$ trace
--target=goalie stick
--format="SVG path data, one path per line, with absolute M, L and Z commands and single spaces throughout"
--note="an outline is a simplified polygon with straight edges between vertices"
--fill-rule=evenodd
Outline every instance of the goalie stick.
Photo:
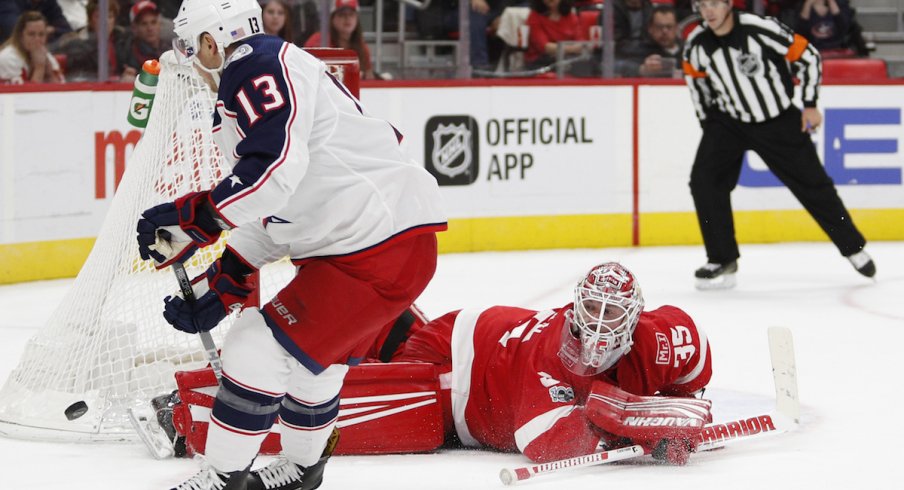
M 174 442 L 169 435 L 165 432 L 158 421 L 158 412 L 162 409 L 156 407 L 151 402 L 146 406 L 128 408 L 128 414 L 130 422 L 141 440 L 155 459 L 167 459 L 175 455 Z M 215 343 L 209 331 L 199 332 L 204 349 L 218 381 L 222 378 L 222 366 Z M 183 264 L 177 261 L 171 265 L 178 282 L 181 292 L 188 303 L 193 304 L 196 300 L 190 280 Z
M 769 327 L 768 332 L 769 346 L 776 397 L 776 407 L 773 412 L 721 423 L 707 425 L 703 429 L 697 451 L 710 451 L 738 441 L 755 439 L 787 432 L 796 429 L 799 422 L 800 414 L 793 341 L 790 330 L 784 327 Z M 642 456 L 646 453 L 640 445 L 636 445 L 618 449 L 517 468 L 503 468 L 498 476 L 504 485 L 511 485 L 535 477 L 574 468 L 605 464 Z

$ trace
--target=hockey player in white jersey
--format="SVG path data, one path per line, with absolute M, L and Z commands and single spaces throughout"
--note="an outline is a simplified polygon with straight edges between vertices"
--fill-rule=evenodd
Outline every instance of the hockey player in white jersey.
M 347 368 L 361 360 L 383 326 L 403 312 L 423 290 L 436 270 L 436 233 L 447 228 L 436 182 L 423 168 L 405 158 L 400 148 L 401 134 L 387 122 L 370 116 L 318 59 L 280 38 L 264 34 L 258 0 L 185 0 L 174 22 L 176 55 L 205 73 L 219 92 L 213 130 L 223 155 L 232 160 L 232 172 L 212 189 L 194 192 L 145 211 L 137 226 L 141 257 L 154 260 L 159 268 L 187 259 L 196 249 L 216 242 L 223 230 L 232 230 L 224 255 L 194 282 L 196 303 L 177 297 L 166 298 L 164 316 L 177 329 L 192 333 L 213 329 L 231 310 L 244 304 L 252 290 L 246 278 L 265 264 L 287 256 L 299 267 L 295 278 L 266 305 L 245 310 L 228 334 L 222 349 L 223 375 L 210 418 L 206 462 L 202 471 L 175 489 L 312 489 L 318 487 L 334 441 L 329 441 L 338 413 L 338 396 Z M 280 421 L 284 457 L 261 470 L 249 471 L 255 454 L 277 417 Z

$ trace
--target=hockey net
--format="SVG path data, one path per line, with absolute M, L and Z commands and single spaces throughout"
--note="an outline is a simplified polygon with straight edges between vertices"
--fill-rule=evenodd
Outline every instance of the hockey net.
M 148 126 L 132 154 L 90 255 L 66 296 L 40 331 L 27 342 L 22 358 L 0 391 L 0 435 L 37 440 L 110 441 L 135 439 L 128 417 L 128 408 L 145 406 L 152 397 L 175 390 L 174 372 L 202 367 L 208 362 L 199 338 L 175 330 L 162 319 L 163 298 L 179 290 L 174 275 L 169 269 L 157 271 L 151 262 L 140 260 L 135 239 L 136 220 L 145 209 L 174 199 L 188 192 L 209 189 L 229 172 L 211 136 L 211 123 L 216 98 L 191 66 L 178 65 L 164 54 L 157 92 Z M 342 80 L 354 94 L 358 94 L 358 61 L 353 51 L 322 48 L 310 50 L 327 63 L 329 71 Z M 263 268 L 259 281 L 261 298 L 268 299 L 291 278 L 294 268 L 286 261 Z M 221 254 L 225 239 L 198 252 L 185 264 L 190 277 L 200 274 Z M 235 317 L 231 316 L 211 332 L 219 346 Z

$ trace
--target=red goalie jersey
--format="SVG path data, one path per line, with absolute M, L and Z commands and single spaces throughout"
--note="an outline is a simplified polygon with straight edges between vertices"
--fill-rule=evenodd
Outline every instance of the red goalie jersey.
M 464 444 L 521 452 L 534 461 L 549 461 L 593 452 L 600 445 L 601 433 L 585 418 L 583 406 L 594 380 L 606 380 L 626 391 L 638 395 L 691 395 L 705 387 L 711 376 L 710 350 L 705 335 L 685 312 L 669 305 L 641 314 L 630 351 L 610 369 L 598 376 L 578 376 L 567 369 L 558 357 L 567 313 L 573 305 L 562 308 L 537 312 L 521 308 L 497 306 L 484 310 L 465 310 L 449 313 L 431 322 L 407 341 L 402 359 L 432 362 L 443 366 L 442 386 L 451 389 L 451 414 L 456 432 Z

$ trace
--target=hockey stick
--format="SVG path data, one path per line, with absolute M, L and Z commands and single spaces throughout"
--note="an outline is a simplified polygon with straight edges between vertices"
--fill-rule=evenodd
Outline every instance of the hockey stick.
M 161 427 L 157 419 L 157 413 L 149 407 L 133 407 L 128 409 L 129 419 L 136 433 L 155 459 L 166 459 L 175 455 L 173 442 Z M 198 332 L 204 349 L 208 357 L 211 367 L 218 381 L 222 378 L 222 366 L 215 343 L 210 332 Z M 197 301 L 190 280 L 183 264 L 175 261 L 171 266 L 177 279 L 181 291 L 185 299 L 190 305 Z
M 203 331 L 198 333 L 212 368 L 218 380 L 222 378 L 222 364 L 214 341 L 209 331 Z M 179 284 L 180 289 L 185 299 L 189 304 L 193 304 L 196 300 L 190 280 L 183 264 L 179 262 L 173 262 L 172 268 Z
M 776 410 L 772 413 L 753 416 L 723 423 L 706 425 L 703 429 L 697 451 L 708 451 L 721 448 L 731 443 L 784 433 L 796 429 L 799 421 L 799 403 L 796 376 L 796 365 L 793 348 L 793 342 L 790 330 L 783 327 L 771 327 L 767 330 L 776 396 Z M 514 468 L 503 468 L 500 472 L 500 479 L 504 485 L 511 485 L 533 477 L 579 467 L 598 465 L 639 457 L 645 454 L 641 446 L 636 445 L 615 450 L 591 454 L 530 466 Z M 624 450 L 623 454 L 612 454 Z M 633 448 L 640 448 L 639 452 Z
M 633 445 L 627 447 L 560 460 L 530 466 L 514 468 L 503 468 L 500 472 L 500 479 L 505 486 L 537 476 L 562 470 L 608 463 L 619 461 L 644 455 L 644 448 L 640 445 Z
M 754 416 L 718 424 L 710 424 L 704 428 L 697 451 L 707 451 L 720 448 L 739 440 L 746 440 L 784 433 L 796 429 L 799 423 L 800 413 L 796 373 L 796 364 L 793 346 L 793 340 L 790 330 L 784 327 L 769 327 L 768 332 L 769 345 L 776 396 L 776 408 L 772 413 Z

